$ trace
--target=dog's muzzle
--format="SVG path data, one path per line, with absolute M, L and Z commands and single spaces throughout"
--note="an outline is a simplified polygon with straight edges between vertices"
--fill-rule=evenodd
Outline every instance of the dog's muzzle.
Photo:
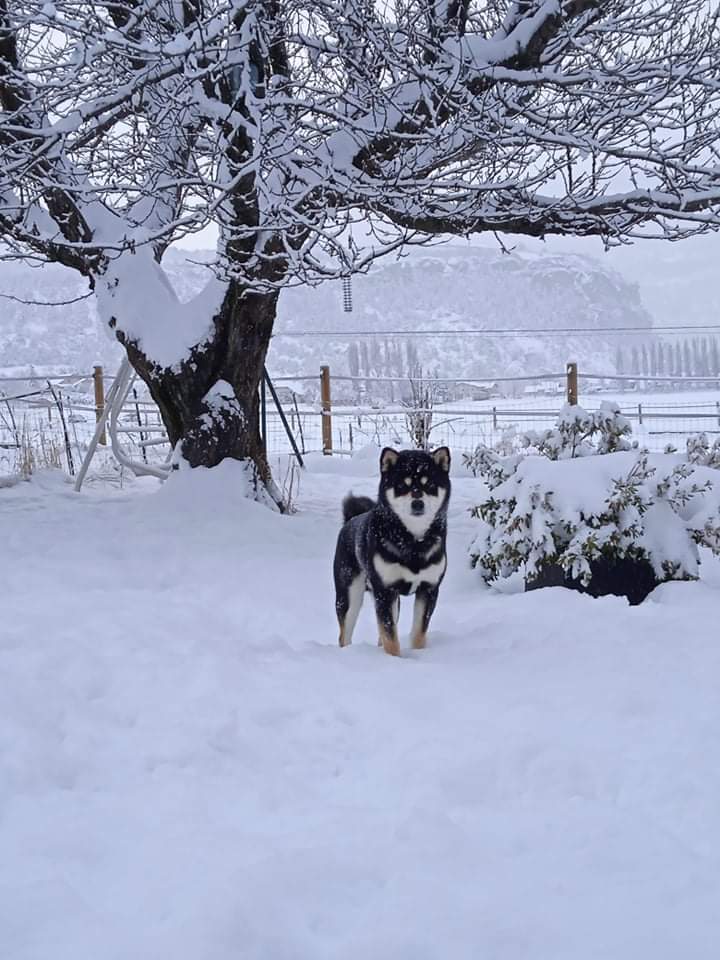
M 413 515 L 419 516 L 423 514 L 425 510 L 425 506 L 423 500 L 419 499 L 413 499 L 411 502 L 411 511 Z

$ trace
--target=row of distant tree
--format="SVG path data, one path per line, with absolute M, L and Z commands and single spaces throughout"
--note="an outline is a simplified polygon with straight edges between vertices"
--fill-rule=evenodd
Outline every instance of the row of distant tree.
M 424 368 L 421 363 L 416 345 L 410 338 L 396 340 L 379 337 L 373 337 L 350 342 L 347 349 L 348 368 L 351 376 L 368 379 L 354 382 L 344 393 L 357 399 L 372 395 L 376 399 L 384 398 L 392 402 L 407 400 L 411 396 L 413 383 L 425 377 L 436 378 L 442 376 L 439 369 Z
M 347 349 L 348 368 L 351 376 L 374 378 L 375 377 L 390 377 L 407 378 L 420 368 L 420 363 L 417 348 L 411 339 L 401 340 L 382 339 L 373 337 L 351 342 Z
M 720 342 L 716 337 L 700 336 L 675 339 L 671 342 L 655 338 L 644 342 L 618 345 L 616 352 L 616 368 L 619 375 L 683 377 L 720 377 Z M 347 348 L 348 369 L 352 377 L 369 378 L 367 383 L 357 382 L 346 391 L 356 397 L 367 395 L 369 383 L 380 378 L 397 378 L 394 383 L 372 383 L 372 394 L 398 400 L 407 390 L 407 381 L 418 377 L 421 366 L 416 345 L 412 339 L 394 339 L 374 337 L 351 341 Z M 440 376 L 440 371 L 424 370 L 425 376 Z
M 629 350 L 625 345 L 618 346 L 616 354 L 617 373 L 621 375 L 668 376 L 686 377 L 691 376 L 720 376 L 720 348 L 716 337 L 688 337 L 678 339 L 673 342 L 664 342 L 657 340 L 632 345 Z

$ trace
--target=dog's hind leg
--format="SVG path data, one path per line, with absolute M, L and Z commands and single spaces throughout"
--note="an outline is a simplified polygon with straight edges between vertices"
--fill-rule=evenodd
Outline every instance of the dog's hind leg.
M 411 644 L 413 649 L 422 649 L 426 648 L 428 626 L 438 598 L 438 587 L 420 587 L 415 596 L 412 631 L 411 636 Z
M 399 610 L 399 597 L 396 591 L 384 590 L 375 593 L 375 603 L 378 626 L 379 640 L 386 653 L 395 656 L 400 656 L 400 646 L 397 631 L 397 614 Z
M 353 579 L 347 589 L 337 596 L 336 607 L 340 631 L 339 636 L 339 643 L 341 647 L 351 644 L 354 630 L 362 604 L 365 590 L 365 576 L 361 574 Z

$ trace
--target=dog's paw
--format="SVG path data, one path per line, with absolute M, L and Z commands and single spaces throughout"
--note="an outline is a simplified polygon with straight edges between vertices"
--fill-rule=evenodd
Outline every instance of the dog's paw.
M 401 650 L 399 642 L 396 640 L 391 640 L 385 639 L 382 643 L 385 653 L 389 655 L 398 657 L 401 656 Z

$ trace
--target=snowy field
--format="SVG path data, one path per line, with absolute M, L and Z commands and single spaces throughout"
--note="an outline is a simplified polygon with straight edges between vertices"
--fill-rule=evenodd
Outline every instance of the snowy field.
M 613 960 L 715 960 L 720 942 L 720 642 L 720 564 L 705 556 L 702 582 L 666 584 L 637 609 L 616 598 L 593 600 L 561 589 L 522 593 L 484 589 L 464 560 L 473 525 L 466 508 L 478 499 L 478 481 L 457 476 L 450 513 L 450 565 L 426 650 L 391 659 L 379 651 L 367 602 L 351 649 L 337 648 L 330 570 L 342 494 L 375 491 L 375 451 L 350 459 L 311 457 L 295 516 L 281 517 L 242 499 L 235 465 L 175 477 L 163 488 L 144 480 L 121 491 L 94 485 L 77 497 L 57 472 L 0 491 L 2 611 L 0 615 L 0 941 L 3 960 Z

